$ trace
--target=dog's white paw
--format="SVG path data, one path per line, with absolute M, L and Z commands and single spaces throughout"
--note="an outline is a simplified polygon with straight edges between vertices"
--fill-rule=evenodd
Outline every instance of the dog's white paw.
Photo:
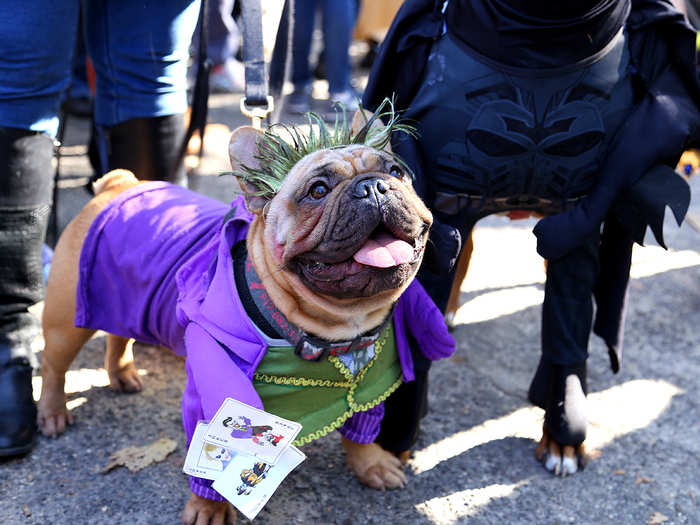
M 552 472 L 556 475 L 559 471 L 561 467 L 561 456 L 555 453 L 548 452 L 545 459 L 544 464 L 546 469 Z
M 536 449 L 536 459 L 541 462 L 546 469 L 555 475 L 565 477 L 578 471 L 583 469 L 587 461 L 584 445 L 582 444 L 577 447 L 569 446 L 562 446 L 544 433 Z

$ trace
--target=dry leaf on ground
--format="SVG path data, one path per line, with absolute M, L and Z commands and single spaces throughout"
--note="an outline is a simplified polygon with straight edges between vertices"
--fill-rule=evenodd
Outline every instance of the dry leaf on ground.
M 668 517 L 658 512 L 654 512 L 650 517 L 648 522 L 646 523 L 649 525 L 659 525 L 667 521 L 668 521 Z
M 148 445 L 141 447 L 132 446 L 120 450 L 112 454 L 109 459 L 109 463 L 101 470 L 101 473 L 106 473 L 118 466 L 124 466 L 133 472 L 138 471 L 151 464 L 162 461 L 171 453 L 176 449 L 176 442 L 169 438 L 162 438 Z

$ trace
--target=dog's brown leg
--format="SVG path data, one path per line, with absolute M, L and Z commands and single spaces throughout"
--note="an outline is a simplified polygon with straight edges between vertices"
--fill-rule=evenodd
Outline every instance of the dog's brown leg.
M 356 443 L 341 436 L 341 442 L 346 454 L 346 458 L 349 469 L 353 472 L 360 482 L 372 488 L 380 490 L 403 488 L 406 483 L 406 477 L 402 470 L 402 464 L 401 460 L 375 443 L 365 444 Z
M 213 524 L 220 525 L 236 523 L 236 512 L 232 505 L 225 501 L 214 501 L 192 494 L 185 507 L 182 514 L 182 522 L 188 525 Z
M 454 327 L 454 318 L 460 305 L 460 299 L 461 287 L 467 273 L 473 250 L 473 230 L 472 230 L 460 254 L 457 265 L 449 296 L 445 313 L 445 319 L 449 328 Z
M 65 404 L 65 395 L 64 391 L 65 375 L 73 360 L 85 342 L 90 338 L 94 331 L 73 326 L 76 306 L 76 291 L 78 275 L 78 262 L 82 237 L 75 222 L 71 222 L 60 239 L 54 253 L 51 272 L 47 287 L 42 321 L 45 343 L 45 348 L 41 356 L 42 391 L 38 406 L 38 425 L 43 434 L 54 437 L 64 432 L 67 424 L 72 423 L 72 417 Z
M 122 392 L 138 392 L 142 390 L 143 385 L 136 368 L 134 364 L 133 353 L 133 346 L 134 340 L 118 336 L 110 333 L 107 337 L 105 360 L 105 368 L 108 373 L 110 381 L 110 389 Z

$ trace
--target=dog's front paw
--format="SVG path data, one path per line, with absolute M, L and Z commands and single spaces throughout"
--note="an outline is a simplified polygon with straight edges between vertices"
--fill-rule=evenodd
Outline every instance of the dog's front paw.
M 543 435 L 536 449 L 536 458 L 541 461 L 547 470 L 563 477 L 583 469 L 587 461 L 584 445 L 587 431 L 586 392 L 586 362 L 570 365 L 557 365 L 548 361 L 543 357 L 540 361 L 538 368 L 529 390 L 529 398 L 532 403 L 545 410 L 543 429 Z
M 535 455 L 538 461 L 542 462 L 546 469 L 556 475 L 566 476 L 575 473 L 579 470 L 583 470 L 587 463 L 588 458 L 585 452 L 585 447 L 583 443 L 575 447 L 570 445 L 562 445 L 553 439 L 544 428 L 542 437 L 537 446 Z
M 110 383 L 110 388 L 115 391 L 129 393 L 140 392 L 143 388 L 143 384 L 139 376 L 138 371 L 133 362 L 119 368 L 112 370 L 108 370 L 108 374 Z
M 365 444 L 358 444 L 341 436 L 341 441 L 346 453 L 346 459 L 349 468 L 360 482 L 372 488 L 380 490 L 403 488 L 406 483 L 406 477 L 402 469 L 401 460 L 375 443 Z
M 188 525 L 212 525 L 235 524 L 237 520 L 235 511 L 232 505 L 225 501 L 215 501 L 192 494 L 185 507 L 182 514 L 182 522 Z

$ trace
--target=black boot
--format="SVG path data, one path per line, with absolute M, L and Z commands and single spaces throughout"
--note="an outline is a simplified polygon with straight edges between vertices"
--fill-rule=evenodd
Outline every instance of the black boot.
M 183 160 L 177 158 L 185 135 L 184 114 L 133 119 L 116 125 L 106 131 L 106 142 L 108 169 L 129 169 L 139 180 L 160 180 L 183 186 L 188 185 Z
M 53 172 L 51 164 L 54 142 L 44 134 L 11 128 L 0 128 L 0 456 L 10 456 L 26 453 L 32 448 L 36 435 L 36 409 L 32 394 L 32 369 L 36 363 L 30 344 L 39 332 L 39 321 L 28 311 L 29 307 L 42 299 L 44 289 L 41 254 L 50 211 L 53 187 Z

